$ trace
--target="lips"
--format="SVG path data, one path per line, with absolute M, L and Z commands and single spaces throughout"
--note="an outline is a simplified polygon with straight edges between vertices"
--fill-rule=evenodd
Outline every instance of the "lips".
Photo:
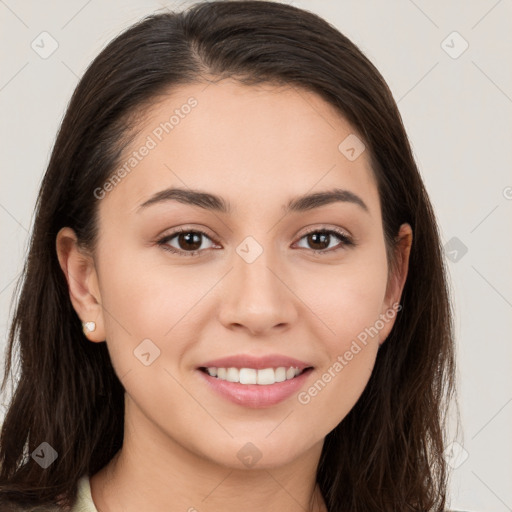
M 258 357 L 243 354 L 207 361 L 197 368 L 202 381 L 215 393 L 232 402 L 242 406 L 253 408 L 262 408 L 275 405 L 299 391 L 313 369 L 312 365 L 307 362 L 281 355 L 270 355 Z M 286 372 L 282 371 L 286 368 Z
M 258 369 L 286 367 L 287 368 L 292 367 L 297 368 L 301 371 L 312 366 L 312 364 L 297 359 L 282 355 L 267 355 L 258 357 L 244 354 L 240 354 L 238 355 L 230 356 L 204 362 L 197 368 L 239 368 L 237 369 L 246 368 Z

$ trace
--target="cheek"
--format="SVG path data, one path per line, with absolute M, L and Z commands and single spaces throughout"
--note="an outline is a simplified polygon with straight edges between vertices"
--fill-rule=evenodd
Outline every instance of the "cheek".
M 387 265 L 383 245 L 372 252 L 358 254 L 358 260 L 351 265 L 339 266 L 323 276 L 320 272 L 314 280 L 305 280 L 301 292 L 304 297 L 308 297 L 308 304 L 315 313 L 312 317 L 315 332 L 321 335 L 321 349 L 325 355 L 322 366 L 316 370 L 311 385 L 302 391 L 297 398 L 299 403 L 316 414 L 321 414 L 332 429 L 345 417 L 355 404 L 366 386 L 373 370 L 378 350 L 381 330 L 392 318 L 382 320 L 381 313 L 387 285 Z
M 376 324 L 382 311 L 387 285 L 387 265 L 384 246 L 375 247 L 372 251 L 366 251 L 351 255 L 350 260 L 339 265 L 333 265 L 328 268 L 316 270 L 314 274 L 303 273 L 299 290 L 300 295 L 314 314 L 309 317 L 318 319 L 318 326 L 323 325 L 323 340 L 331 356 L 347 349 L 352 340 Z M 370 336 L 378 341 L 378 336 Z
M 141 353 L 151 352 L 151 359 L 155 358 L 162 350 L 163 334 L 171 328 L 175 309 L 169 301 L 169 296 L 174 296 L 171 290 L 167 289 L 167 303 L 162 300 L 162 291 L 164 287 L 157 268 L 151 268 L 141 259 L 139 254 L 118 238 L 105 236 L 100 255 L 99 276 L 105 333 L 112 362 L 119 377 L 130 371 L 140 369 L 142 360 L 137 359 L 138 347 L 141 347 Z M 143 340 L 151 340 L 150 344 Z M 167 321 L 165 326 L 163 320 Z
M 324 366 L 316 370 L 309 383 L 297 396 L 297 401 L 301 410 L 297 413 L 306 418 L 314 418 L 314 420 L 305 420 L 311 422 L 313 426 L 320 426 L 325 436 L 340 423 L 354 407 L 364 390 L 370 378 L 375 362 L 377 354 L 377 344 L 363 344 L 356 342 L 345 345 L 346 350 L 339 350 L 337 356 Z
M 104 257 L 100 272 L 101 292 L 106 336 L 112 361 L 119 376 L 131 371 L 140 372 L 141 362 L 137 357 L 150 352 L 151 367 L 177 368 L 198 337 L 192 335 L 199 330 L 199 322 L 211 319 L 215 312 L 208 293 L 222 277 L 226 270 L 205 265 L 200 270 L 198 265 L 171 265 L 165 263 L 165 258 L 155 257 L 156 248 L 137 249 L 128 245 L 122 250 L 122 244 L 119 240 L 116 244 L 118 257 L 107 264 L 108 258 Z M 113 248 L 105 244 L 102 251 L 105 256 L 112 253 Z

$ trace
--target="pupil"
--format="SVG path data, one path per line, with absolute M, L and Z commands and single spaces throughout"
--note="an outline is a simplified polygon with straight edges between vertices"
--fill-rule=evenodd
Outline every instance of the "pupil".
M 180 245 L 181 247 L 181 243 L 184 239 L 185 243 L 185 249 L 186 248 L 194 250 L 200 249 L 199 248 L 201 244 L 200 237 L 201 235 L 197 233 L 183 233 L 179 235 L 179 239 Z M 194 236 L 196 240 L 195 241 L 194 243 Z M 187 243 L 189 247 L 186 247 Z M 193 247 L 190 246 L 193 245 Z
M 328 242 L 329 234 L 321 233 L 323 234 L 316 233 L 314 233 L 310 235 L 310 240 L 313 240 L 312 247 L 318 249 L 324 249 L 329 246 Z M 315 244 L 320 244 L 321 247 L 315 247 Z M 321 241 L 317 240 L 321 238 Z

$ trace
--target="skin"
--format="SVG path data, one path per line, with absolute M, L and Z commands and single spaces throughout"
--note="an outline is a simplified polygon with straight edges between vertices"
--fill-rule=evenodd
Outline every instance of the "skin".
M 396 250 L 397 265 L 389 273 L 377 187 L 370 167 L 368 150 L 351 162 L 337 148 L 354 129 L 333 107 L 311 92 L 290 87 L 242 85 L 230 79 L 213 84 L 192 84 L 175 89 L 152 107 L 141 122 L 139 133 L 128 149 L 127 154 L 141 147 L 155 128 L 192 96 L 199 102 L 120 183 L 99 200 L 99 241 L 94 254 L 78 248 L 73 230 L 63 227 L 56 239 L 59 261 L 69 284 L 70 300 L 82 321 L 96 321 L 96 330 L 87 336 L 92 343 L 106 342 L 116 372 L 125 387 L 125 444 L 111 462 L 91 478 L 92 497 L 100 512 L 153 510 L 158 511 L 267 511 L 326 510 L 314 480 L 324 438 L 353 408 L 369 380 L 379 348 L 391 329 L 396 315 L 305 405 L 295 395 L 273 406 L 261 409 L 237 405 L 210 391 L 195 368 L 207 360 L 239 353 L 258 355 L 276 352 L 308 362 L 314 367 L 301 391 L 308 390 L 350 347 L 355 338 L 399 302 L 407 273 L 412 234 L 409 224 L 402 225 Z M 220 195 L 232 204 L 233 214 L 223 214 L 170 200 L 137 210 L 152 195 L 171 186 L 196 189 Z M 337 202 L 307 211 L 284 214 L 284 208 L 290 199 L 304 194 L 336 188 L 347 189 L 362 199 L 369 211 L 352 202 Z M 172 254 L 155 242 L 179 227 L 204 230 L 198 256 Z M 323 247 L 305 234 L 335 227 L 350 235 L 357 245 L 348 246 L 333 234 Z M 148 337 L 160 349 L 160 355 L 147 367 L 132 352 Z M 264 251 L 250 264 L 235 250 L 250 235 Z M 236 455 L 248 441 L 257 447 L 262 458 L 252 467 L 246 467 Z M 176 237 L 166 243 L 185 252 L 194 249 Z

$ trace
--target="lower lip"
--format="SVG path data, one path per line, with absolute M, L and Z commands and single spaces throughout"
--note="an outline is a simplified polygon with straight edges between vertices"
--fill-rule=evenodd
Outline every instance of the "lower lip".
M 311 372 L 313 368 L 309 368 L 296 377 L 292 379 L 269 385 L 243 384 L 222 380 L 211 376 L 201 370 L 197 370 L 208 385 L 216 392 L 228 400 L 239 405 L 252 408 L 263 408 L 275 405 L 285 400 L 295 393 L 301 388 Z

